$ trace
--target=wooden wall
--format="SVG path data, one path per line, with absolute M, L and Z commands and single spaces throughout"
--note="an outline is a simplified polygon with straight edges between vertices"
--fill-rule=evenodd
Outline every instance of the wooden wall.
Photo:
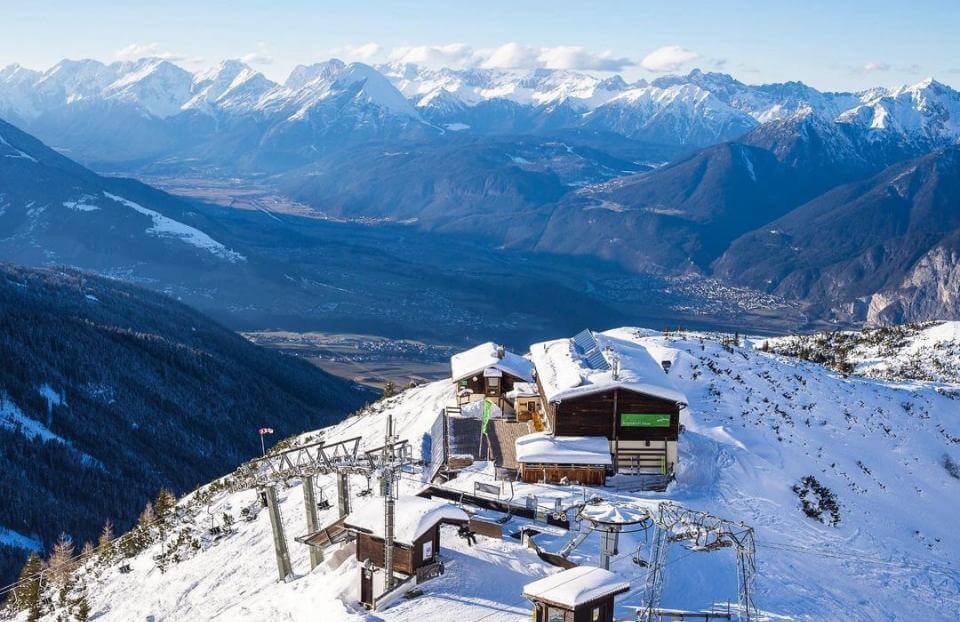
M 550 483 L 557 483 L 565 476 L 569 481 L 592 485 L 603 485 L 605 481 L 606 469 L 601 467 L 592 467 L 581 465 L 553 465 L 531 464 L 520 464 L 520 475 L 523 482 L 530 483 L 536 483 L 543 481 Z
M 467 388 L 471 390 L 474 396 L 483 396 L 487 395 L 486 380 L 483 375 L 483 370 L 472 376 L 457 382 L 458 392 L 463 388 Z M 500 386 L 499 390 L 494 397 L 498 398 L 503 402 L 503 395 L 512 390 L 516 382 L 527 382 L 524 380 L 503 372 L 500 378 Z M 502 410 L 502 405 L 498 403 Z M 476 376 L 476 380 L 472 379 Z
M 582 605 L 573 610 L 544 603 L 540 604 L 536 609 L 533 618 L 536 622 L 547 622 L 548 618 L 547 613 L 547 608 L 554 611 L 559 610 L 564 612 L 564 622 L 593 622 L 592 614 L 595 608 L 599 608 L 599 622 L 614 622 L 614 596 L 609 596 L 584 605 Z
M 438 555 L 440 543 L 439 526 L 435 526 L 410 546 L 394 543 L 394 570 L 407 574 L 413 574 L 415 570 L 423 565 L 425 561 L 422 556 L 423 543 L 433 539 L 434 558 Z M 362 563 L 366 559 L 370 559 L 373 565 L 379 568 L 384 568 L 384 540 L 368 534 L 360 533 L 356 543 L 356 550 L 357 560 Z
M 608 391 L 565 400 L 554 406 L 555 413 L 550 418 L 551 428 L 557 436 L 603 436 L 609 439 L 640 440 L 677 440 L 679 425 L 679 409 L 676 403 L 650 396 L 620 389 Z M 671 425 L 667 428 L 653 428 L 621 427 L 619 418 L 620 413 L 671 414 Z

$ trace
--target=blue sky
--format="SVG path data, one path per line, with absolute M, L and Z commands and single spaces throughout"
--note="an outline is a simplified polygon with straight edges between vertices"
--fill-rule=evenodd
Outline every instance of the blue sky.
M 86 0 L 62 1 L 36 0 L 4 3 L 0 34 L 0 65 L 17 62 L 32 68 L 46 68 L 62 58 L 95 58 L 107 61 L 144 55 L 166 55 L 191 70 L 211 65 L 222 59 L 242 57 L 273 79 L 283 79 L 293 66 L 335 56 L 374 63 L 392 58 L 465 66 L 562 67 L 595 71 L 616 70 L 629 79 L 694 68 L 726 72 L 750 83 L 801 80 L 822 89 L 852 89 L 914 82 L 929 75 L 960 87 L 960 4 L 955 0 L 934 0 L 853 2 L 813 0 L 751 2 L 741 1 L 647 0 L 594 2 L 532 1 L 415 2 L 402 0 L 359 2 L 219 0 Z

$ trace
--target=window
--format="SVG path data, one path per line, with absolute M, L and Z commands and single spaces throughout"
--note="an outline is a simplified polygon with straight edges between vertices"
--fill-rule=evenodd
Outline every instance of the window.
M 548 610 L 547 622 L 565 622 L 566 616 L 566 611 L 562 609 L 558 609 L 554 607 L 550 607 Z
M 595 607 L 591 613 L 591 619 L 590 617 L 591 622 L 600 622 L 601 618 L 601 607 Z
M 487 381 L 489 387 L 498 387 L 500 379 L 495 377 L 489 377 L 488 376 Z
M 527 410 L 531 412 L 535 411 L 536 409 L 536 402 L 534 401 L 531 401 L 527 402 Z
M 430 540 L 423 543 L 422 548 L 422 556 L 424 560 L 431 559 L 433 556 L 433 542 L 434 541 Z

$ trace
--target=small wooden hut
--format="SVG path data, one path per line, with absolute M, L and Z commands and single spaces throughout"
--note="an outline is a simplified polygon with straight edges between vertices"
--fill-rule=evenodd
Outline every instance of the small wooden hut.
M 526 585 L 523 589 L 523 596 L 534 604 L 533 617 L 534 622 L 614 622 L 614 596 L 629 591 L 630 585 L 612 572 L 600 568 L 588 566 L 577 566 L 546 577 Z
M 396 499 L 394 517 L 393 570 L 396 575 L 407 576 L 420 575 L 420 572 L 439 561 L 441 524 L 467 525 L 470 519 L 464 511 L 451 503 L 414 496 L 405 496 Z M 374 585 L 376 577 L 372 569 L 384 569 L 385 527 L 383 499 L 375 498 L 363 504 L 345 518 L 344 528 L 356 534 L 356 556 L 361 565 L 361 601 L 369 605 L 380 590 Z
M 502 346 L 492 342 L 488 342 L 451 356 L 451 377 L 457 388 L 460 405 L 473 401 L 488 399 L 494 403 L 504 412 L 513 412 L 513 403 L 505 398 L 505 394 L 513 390 L 516 383 L 532 383 L 533 364 L 525 358 L 507 350 Z

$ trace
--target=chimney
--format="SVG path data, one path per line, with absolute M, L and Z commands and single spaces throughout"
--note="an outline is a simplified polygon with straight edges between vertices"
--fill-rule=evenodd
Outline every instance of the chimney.
M 503 359 L 505 355 L 505 350 L 503 346 L 499 344 L 496 348 L 496 357 L 499 359 Z
M 672 362 L 669 360 L 663 360 L 661 363 L 663 369 L 666 374 L 669 374 L 670 368 L 671 370 Z

